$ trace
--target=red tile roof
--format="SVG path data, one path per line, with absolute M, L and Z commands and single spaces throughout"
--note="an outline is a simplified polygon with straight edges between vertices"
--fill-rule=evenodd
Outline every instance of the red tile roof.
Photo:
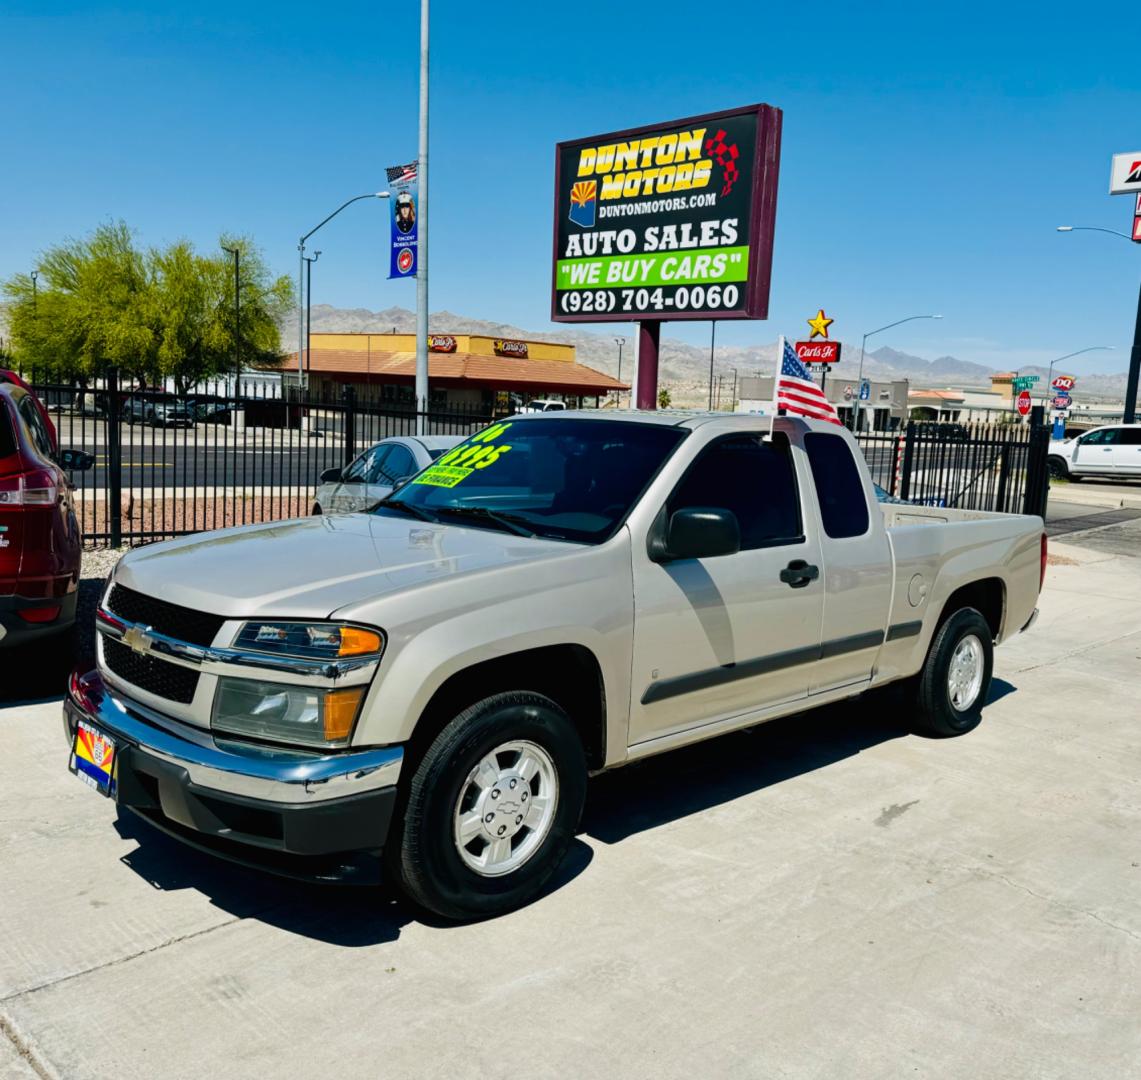
M 598 393 L 630 389 L 629 385 L 596 370 L 576 362 L 528 359 L 524 360 L 466 353 L 438 354 L 429 355 L 429 378 L 471 381 L 506 389 L 512 386 L 538 387 L 569 392 Z M 408 352 L 364 352 L 357 350 L 313 348 L 308 369 L 313 373 L 410 378 L 415 377 L 415 355 Z M 296 352 L 286 359 L 285 370 L 296 368 Z

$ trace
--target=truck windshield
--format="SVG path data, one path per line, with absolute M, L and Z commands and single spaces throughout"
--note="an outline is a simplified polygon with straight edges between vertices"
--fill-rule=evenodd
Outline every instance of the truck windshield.
M 612 535 L 655 474 L 687 432 L 674 426 L 620 421 L 537 417 L 497 422 L 446 453 L 373 511 L 382 514 L 404 513 L 424 519 L 580 542 L 600 543 Z

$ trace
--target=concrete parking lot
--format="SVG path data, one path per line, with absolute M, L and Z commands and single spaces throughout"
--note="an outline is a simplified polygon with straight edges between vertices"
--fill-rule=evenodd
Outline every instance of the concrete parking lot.
M 1114 551 L 1083 543 L 1055 543 L 1038 626 L 999 650 L 992 700 L 980 729 L 962 739 L 937 741 L 906 735 L 898 701 L 883 696 L 777 722 L 608 774 L 592 782 L 582 832 L 555 887 L 534 906 L 497 921 L 454 928 L 418 922 L 382 893 L 302 886 L 256 875 L 191 853 L 125 817 L 67 773 L 55 673 L 0 668 L 0 727 L 6 750 L 0 806 L 0 905 L 5 933 L 0 960 L 0 1077 L 261 1077 L 288 1073 L 366 1077 L 500 1076 L 557 1077 L 1106 1077 L 1135 1075 L 1141 1055 L 1141 741 L 1137 736 L 1141 629 L 1141 521 L 1126 520 Z M 1072 542 L 1099 536 L 1097 525 L 1069 533 Z

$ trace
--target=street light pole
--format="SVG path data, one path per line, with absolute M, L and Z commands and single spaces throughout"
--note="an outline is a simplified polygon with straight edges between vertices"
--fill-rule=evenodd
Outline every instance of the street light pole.
M 306 322 L 305 343 L 305 371 L 308 376 L 310 366 L 311 342 L 311 276 L 312 264 L 318 260 L 321 254 L 319 250 L 311 257 L 306 257 L 306 287 L 305 291 L 306 301 L 306 313 L 305 318 Z
M 1053 360 L 1049 364 L 1045 398 L 1048 401 L 1052 391 L 1052 372 L 1056 364 L 1063 361 L 1090 351 L 1108 350 L 1113 351 L 1115 346 L 1095 346 L 1085 348 L 1057 358 Z
M 38 292 L 37 281 L 39 274 L 39 270 L 34 270 L 30 273 L 33 289 L 33 317 L 38 319 Z
M 240 248 L 222 248 L 234 257 L 235 319 L 234 361 L 235 373 L 235 399 L 240 393 L 241 356 L 240 351 Z
M 416 272 L 417 318 L 415 384 L 416 412 L 416 434 L 425 434 L 425 415 L 428 405 L 428 212 L 429 100 L 429 0 L 421 0 L 418 160 L 417 179 L 419 190 L 419 204 L 417 218 L 417 268 Z
M 305 243 L 310 237 L 347 207 L 358 201 L 371 198 L 386 199 L 390 197 L 390 192 L 384 191 L 359 195 L 346 201 L 300 238 L 298 245 L 299 253 L 298 298 L 298 347 L 297 356 L 299 387 L 299 398 L 304 375 L 303 356 L 306 338 L 305 324 L 302 317 L 302 309 L 304 301 L 305 267 Z
M 1141 374 L 1141 288 L 1139 288 L 1138 303 L 1123 412 L 1123 422 L 1130 425 L 1136 421 L 1138 385 Z M 1120 237 L 1132 243 L 1133 239 L 1131 235 L 1115 230 L 1093 227 L 1058 226 L 1057 232 L 1090 231 L 1101 232 Z
M 853 412 L 852 429 L 855 433 L 859 428 L 858 419 L 860 414 L 859 403 L 859 393 L 862 386 L 862 373 L 867 339 L 886 330 L 907 322 L 923 319 L 934 319 L 939 320 L 944 317 L 940 314 L 925 314 L 910 316 L 896 321 L 864 334 L 862 339 L 857 390 L 856 398 L 853 402 Z

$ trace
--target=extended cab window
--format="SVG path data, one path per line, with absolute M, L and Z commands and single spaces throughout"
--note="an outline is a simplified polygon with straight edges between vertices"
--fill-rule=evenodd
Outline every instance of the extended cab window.
M 671 497 L 666 511 L 671 515 L 682 508 L 711 507 L 729 510 L 736 516 L 740 530 L 742 550 L 799 542 L 802 536 L 796 481 L 787 440 L 779 435 L 767 443 L 759 436 L 735 436 L 717 441 L 703 451 Z
M 1141 446 L 1141 427 L 1121 428 L 1122 441 L 1123 445 Z
M 1121 440 L 1121 429 L 1113 428 L 1106 428 L 1093 431 L 1079 440 L 1085 445 L 1117 445 Z
M 854 459 L 846 441 L 840 436 L 821 433 L 807 433 L 804 440 L 819 501 L 824 531 L 830 538 L 845 538 L 863 535 L 869 528 L 869 513 L 861 472 Z

